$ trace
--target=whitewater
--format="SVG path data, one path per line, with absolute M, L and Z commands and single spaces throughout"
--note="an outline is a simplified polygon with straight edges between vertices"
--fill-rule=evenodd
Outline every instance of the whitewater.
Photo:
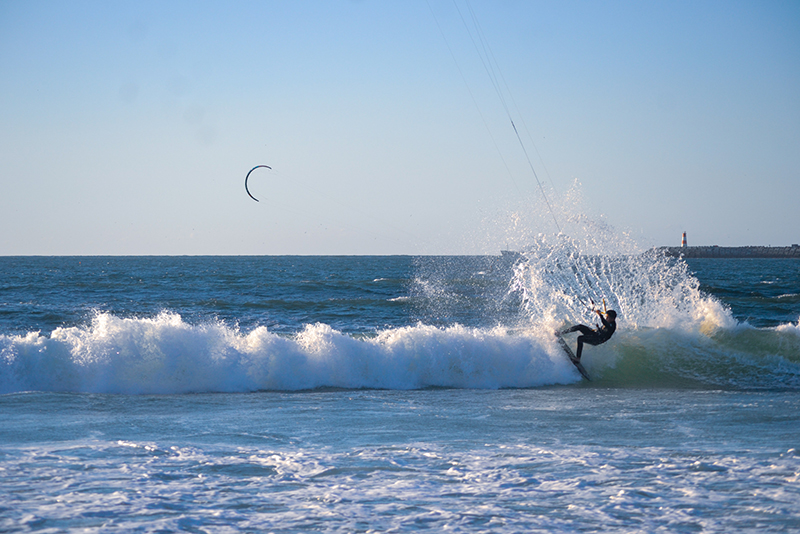
M 219 532 L 522 531 L 675 532 L 783 531 L 800 529 L 799 453 L 800 419 L 800 268 L 793 260 L 679 260 L 599 235 L 597 242 L 541 235 L 509 255 L 455 257 L 0 257 L 0 530 L 8 532 Z M 593 308 L 605 306 L 619 311 L 617 334 L 605 345 L 585 348 L 583 362 L 593 381 L 584 381 L 556 344 L 553 331 L 575 321 L 593 324 Z

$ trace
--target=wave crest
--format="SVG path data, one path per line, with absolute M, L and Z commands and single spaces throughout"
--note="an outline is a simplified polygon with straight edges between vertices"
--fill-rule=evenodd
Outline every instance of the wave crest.
M 89 326 L 54 329 L 50 338 L 34 332 L 23 336 L 0 336 L 0 392 L 37 391 L 71 391 L 109 393 L 153 394 L 221 391 L 301 390 L 325 387 L 409 389 L 432 387 L 478 388 L 529 387 L 577 381 L 575 371 L 551 341 L 527 333 L 511 335 L 503 328 L 488 329 L 470 328 L 457 325 L 445 328 L 424 325 L 386 330 L 373 337 L 353 337 L 321 323 L 308 325 L 294 336 L 280 336 L 261 326 L 246 334 L 220 323 L 193 326 L 184 322 L 179 315 L 165 312 L 154 318 L 122 318 L 103 313 L 96 315 Z

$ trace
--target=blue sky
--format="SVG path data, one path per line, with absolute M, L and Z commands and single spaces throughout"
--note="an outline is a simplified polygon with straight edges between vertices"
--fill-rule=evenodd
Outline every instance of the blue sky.
M 238 2 L 54 2 L 0 0 L 0 254 L 418 254 L 495 253 L 501 248 L 522 246 L 534 235 L 556 233 L 555 224 L 469 32 L 477 20 L 500 77 L 501 91 L 560 225 L 569 234 L 583 215 L 627 233 L 642 247 L 678 244 L 682 230 L 695 245 L 789 245 L 800 240 L 800 2 L 541 2 L 469 0 Z M 251 175 L 250 190 L 261 202 L 253 202 L 244 192 L 244 174 L 258 163 L 274 167 Z

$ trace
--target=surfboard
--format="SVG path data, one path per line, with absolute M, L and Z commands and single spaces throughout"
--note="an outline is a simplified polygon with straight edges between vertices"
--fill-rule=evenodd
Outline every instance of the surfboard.
M 580 361 L 574 354 L 563 338 L 561 337 L 560 333 L 556 332 L 556 337 L 558 342 L 569 358 L 572 363 L 573 363 L 580 373 L 587 381 L 591 381 L 591 380 L 587 372 L 580 362 Z

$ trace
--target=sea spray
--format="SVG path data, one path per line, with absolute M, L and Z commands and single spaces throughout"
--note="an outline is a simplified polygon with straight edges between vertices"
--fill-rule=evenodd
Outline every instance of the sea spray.
M 619 324 L 625 328 L 670 328 L 693 329 L 709 331 L 721 327 L 733 327 L 735 323 L 728 309 L 718 301 L 702 293 L 699 288 L 699 282 L 689 272 L 686 263 L 654 250 L 638 253 L 585 254 L 578 240 L 562 235 L 552 237 L 541 237 L 524 251 L 524 260 L 516 264 L 511 289 L 519 293 L 524 303 L 523 307 L 531 322 L 542 322 L 558 326 L 570 322 L 581 321 L 589 324 L 595 322 L 594 310 L 606 307 L 617 311 Z
M 536 228 L 549 228 L 551 215 L 537 199 L 487 221 L 486 228 L 524 261 L 517 261 L 509 281 L 505 303 L 518 302 L 519 322 L 551 329 L 576 322 L 591 324 L 598 320 L 592 310 L 607 307 L 618 311 L 620 328 L 674 328 L 712 331 L 716 328 L 730 328 L 736 324 L 726 306 L 700 291 L 699 283 L 683 260 L 668 257 L 654 249 L 644 250 L 629 233 L 615 227 L 602 215 L 595 214 L 584 198 L 582 185 L 576 180 L 563 195 L 552 195 L 555 214 L 560 223 L 561 232 L 557 234 L 535 233 Z M 495 295 L 490 300 L 501 302 Z M 509 318 L 504 318 L 504 324 L 509 324 Z

